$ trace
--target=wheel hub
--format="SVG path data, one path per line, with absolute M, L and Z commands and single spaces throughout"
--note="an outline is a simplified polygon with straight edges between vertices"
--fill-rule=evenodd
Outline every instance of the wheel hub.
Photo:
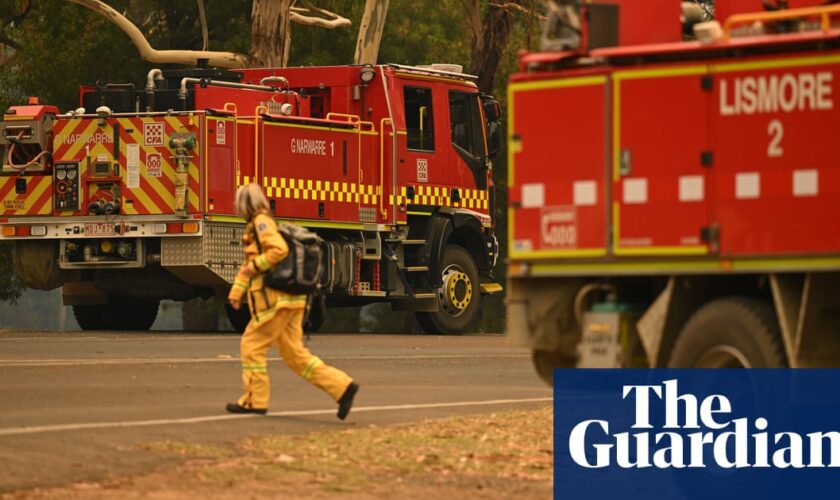
M 446 312 L 453 316 L 459 316 L 468 308 L 472 300 L 473 288 L 470 277 L 458 266 L 453 265 L 446 268 L 443 273 L 442 278 L 442 286 L 439 290 L 439 296 L 441 305 Z

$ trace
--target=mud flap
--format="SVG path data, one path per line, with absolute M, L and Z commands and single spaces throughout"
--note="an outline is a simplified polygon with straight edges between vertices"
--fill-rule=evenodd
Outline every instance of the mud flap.
M 443 252 L 447 241 L 453 229 L 450 219 L 445 217 L 435 216 L 432 219 L 429 229 L 425 251 L 429 269 L 430 284 L 434 288 L 439 288 L 442 284 L 442 273 L 441 264 L 443 257 Z

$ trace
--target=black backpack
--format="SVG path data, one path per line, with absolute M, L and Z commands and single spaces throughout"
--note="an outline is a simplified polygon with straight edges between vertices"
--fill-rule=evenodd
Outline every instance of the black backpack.
M 286 242 L 289 249 L 288 256 L 264 274 L 264 285 L 270 288 L 278 290 L 291 294 L 308 294 L 316 291 L 320 282 L 323 269 L 321 245 L 323 241 L 316 233 L 295 224 L 277 223 L 277 229 Z M 263 251 L 258 237 L 255 233 L 255 238 L 259 251 Z

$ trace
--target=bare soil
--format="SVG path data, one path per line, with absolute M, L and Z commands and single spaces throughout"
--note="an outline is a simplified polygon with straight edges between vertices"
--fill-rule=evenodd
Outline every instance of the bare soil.
M 334 498 L 464 498 L 509 499 L 551 498 L 553 485 L 552 416 L 550 405 L 538 409 L 501 412 L 433 420 L 411 425 L 376 427 L 295 435 L 279 435 L 244 441 L 231 448 L 207 446 L 192 443 L 168 441 L 147 444 L 142 447 L 169 459 L 177 456 L 184 464 L 168 470 L 92 483 L 79 483 L 62 487 L 21 491 L 2 495 L 3 499 L 89 498 L 94 499 L 127 498 L 175 499 L 190 498 L 296 498 L 311 499 Z

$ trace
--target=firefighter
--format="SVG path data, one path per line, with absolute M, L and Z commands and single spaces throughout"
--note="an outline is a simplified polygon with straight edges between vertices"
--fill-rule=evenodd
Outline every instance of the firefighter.
M 359 387 L 346 373 L 326 364 L 307 349 L 302 342 L 302 325 L 307 302 L 307 295 L 292 295 L 263 286 L 263 274 L 285 258 L 289 252 L 287 244 L 278 231 L 274 220 L 269 214 L 269 204 L 258 184 L 249 184 L 239 188 L 236 193 L 235 206 L 237 213 L 248 221 L 243 240 L 247 257 L 240 268 L 228 298 L 233 309 L 239 309 L 246 293 L 252 317 L 241 339 L 241 363 L 244 392 L 236 403 L 227 403 L 227 412 L 266 414 L 268 405 L 270 390 L 266 359 L 267 350 L 276 343 L 284 362 L 299 375 L 328 393 L 339 405 L 337 416 L 343 420 L 348 415 Z M 259 238 L 261 254 L 254 238 Z

